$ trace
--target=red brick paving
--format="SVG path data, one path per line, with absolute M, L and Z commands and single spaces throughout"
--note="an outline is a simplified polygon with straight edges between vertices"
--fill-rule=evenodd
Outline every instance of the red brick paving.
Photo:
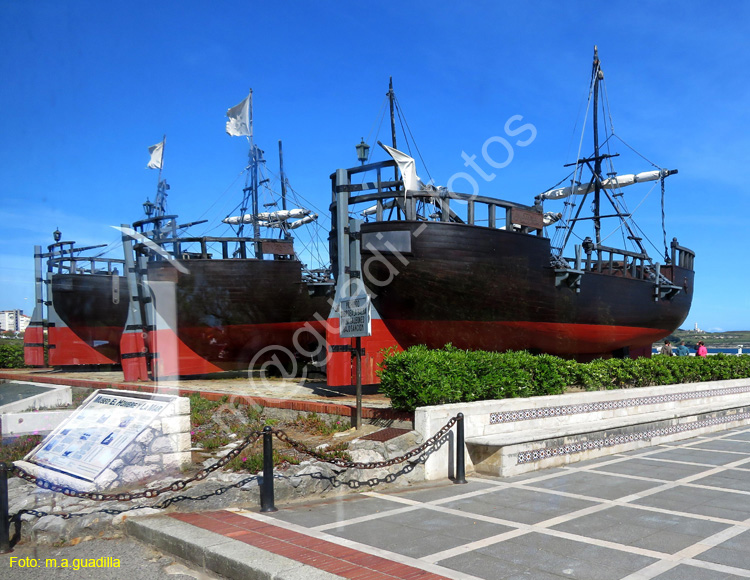
M 211 531 L 325 571 L 353 580 L 449 580 L 443 576 L 327 541 L 223 510 L 198 513 L 174 513 L 168 515 L 178 520 Z

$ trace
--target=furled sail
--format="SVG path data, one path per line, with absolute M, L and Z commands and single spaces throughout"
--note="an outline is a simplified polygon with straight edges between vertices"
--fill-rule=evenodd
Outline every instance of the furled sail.
M 377 210 L 377 204 L 362 211 L 360 215 L 366 216 L 376 214 Z M 392 200 L 382 204 L 382 209 L 390 209 L 396 206 L 396 200 Z
M 292 230 L 300 227 L 306 224 L 311 223 L 318 219 L 318 214 L 312 214 L 300 219 L 293 222 L 287 224 L 287 229 Z
M 601 181 L 601 187 L 604 189 L 615 189 L 643 182 L 652 181 L 674 174 L 677 170 L 665 170 L 667 169 L 643 172 L 636 174 L 628 174 L 610 177 Z M 595 190 L 594 182 L 583 185 L 570 186 L 552 189 L 541 194 L 541 200 L 553 200 L 562 199 L 574 195 L 583 195 Z
M 311 214 L 311 210 L 299 208 L 300 209 L 280 210 L 269 212 L 263 212 L 256 214 L 246 214 L 242 216 L 234 216 L 228 217 L 221 221 L 226 224 L 237 225 L 241 223 L 246 224 L 257 222 L 263 227 L 275 227 L 267 224 L 275 224 L 283 222 L 290 219 L 294 219 L 303 218 Z

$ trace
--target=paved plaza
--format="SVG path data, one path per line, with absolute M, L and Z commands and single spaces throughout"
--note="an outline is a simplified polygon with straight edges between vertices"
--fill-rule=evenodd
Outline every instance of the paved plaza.
M 241 553 L 240 545 L 252 546 L 338 576 L 354 579 L 419 579 L 558 580 L 562 578 L 601 580 L 731 580 L 750 577 L 750 428 L 745 427 L 512 478 L 471 477 L 466 485 L 443 483 L 392 493 L 371 492 L 327 501 L 287 506 L 272 514 L 241 510 L 172 515 L 172 534 L 185 535 L 199 530 L 209 558 L 212 540 L 219 551 Z

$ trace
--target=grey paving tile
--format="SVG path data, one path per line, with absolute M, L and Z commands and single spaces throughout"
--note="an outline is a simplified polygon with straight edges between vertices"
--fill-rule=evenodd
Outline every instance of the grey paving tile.
M 541 577 L 545 574 L 580 580 L 612 580 L 622 578 L 653 563 L 654 559 L 570 540 L 558 538 L 544 534 L 533 533 L 520 536 L 499 544 L 494 544 L 472 552 L 490 556 L 513 567 L 520 567 L 524 565 Z M 442 561 L 440 565 L 445 565 L 451 561 Z
M 571 465 L 571 467 L 578 468 L 585 467 L 589 467 L 600 464 L 610 462 L 614 460 L 618 460 L 622 461 L 624 458 L 612 455 L 606 455 L 604 456 L 595 458 L 577 462 Z
M 629 546 L 640 547 L 668 553 L 675 553 L 730 526 L 688 517 L 647 511 L 627 506 L 615 506 L 594 514 L 586 515 L 564 523 L 556 525 L 552 529 L 575 534 L 585 537 L 614 542 Z
M 476 552 L 470 552 L 438 562 L 440 566 L 489 580 L 508 580 L 512 578 L 535 578 L 531 570 L 522 564 L 517 565 L 488 555 Z M 559 580 L 560 576 L 546 575 L 543 580 Z
M 740 491 L 750 492 L 750 471 L 746 470 L 741 470 L 729 469 L 723 472 L 715 474 L 709 476 L 692 482 L 696 484 L 711 486 Z
M 430 502 L 483 489 L 497 488 L 490 482 L 485 483 L 480 480 L 471 479 L 465 484 L 456 484 L 450 483 L 426 487 L 414 490 L 396 492 L 394 495 L 415 501 L 424 502 Z
M 552 468 L 540 470 L 510 477 L 498 478 L 498 480 L 508 483 L 515 483 L 526 482 L 526 481 L 541 477 L 547 477 L 557 475 L 562 475 L 570 471 L 562 466 L 557 468 Z
M 739 576 L 693 566 L 681 564 L 662 574 L 657 576 L 652 580 L 745 580 L 746 576 Z
M 573 498 L 568 498 L 540 491 L 512 488 L 497 490 L 493 492 L 442 504 L 442 506 L 467 512 L 481 514 L 527 524 L 534 524 L 564 514 L 579 510 L 596 504 L 594 502 Z
M 695 559 L 734 567 L 750 571 L 750 531 L 746 531 L 695 557 Z
M 727 434 L 724 438 L 728 439 L 746 441 L 750 441 L 750 430 L 745 431 L 732 431 Z
M 703 489 L 687 486 L 679 486 L 636 500 L 633 504 L 681 512 L 690 513 L 703 516 L 720 518 L 737 521 L 743 521 L 750 517 L 750 500 L 747 496 L 727 491 L 720 491 Z
M 727 451 L 750 454 L 750 445 L 748 442 L 723 439 L 714 439 L 716 440 L 703 441 L 690 448 L 696 448 L 721 451 Z M 742 457 L 738 455 L 737 459 L 742 459 Z
M 661 485 L 661 483 L 638 480 L 592 472 L 575 472 L 551 479 L 528 484 L 529 486 L 555 490 L 582 495 L 587 495 L 594 498 L 611 499 L 616 499 L 633 494 Z
M 278 511 L 268 514 L 276 519 L 308 527 L 314 527 L 374 514 L 386 512 L 395 509 L 406 507 L 402 504 L 387 500 L 365 496 L 338 499 L 330 501 L 299 505 L 286 506 Z
M 651 456 L 658 459 L 666 459 L 674 461 L 679 461 L 695 463 L 705 465 L 719 466 L 728 464 L 736 461 L 741 457 L 732 453 L 702 449 L 684 448 L 678 448 L 666 449 Z
M 673 481 L 698 474 L 714 467 L 700 466 L 663 461 L 658 459 L 633 458 L 624 462 L 614 463 L 610 465 L 604 465 L 596 468 L 597 471 L 605 471 L 611 473 L 616 473 L 636 476 L 647 477 L 669 481 Z
M 347 525 L 329 529 L 327 533 L 409 556 L 418 558 L 474 541 L 506 532 L 513 528 L 454 515 L 440 513 L 426 509 L 420 509 L 405 515 L 394 515 L 360 523 Z

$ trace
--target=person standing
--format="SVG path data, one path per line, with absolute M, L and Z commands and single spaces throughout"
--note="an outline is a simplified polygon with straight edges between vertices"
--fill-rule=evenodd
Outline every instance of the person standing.
M 669 356 L 673 356 L 673 352 L 671 344 L 669 340 L 665 340 L 664 345 L 661 349 L 660 353 L 663 355 Z
M 707 357 L 707 349 L 705 346 L 703 341 L 699 341 L 697 347 L 697 356 L 703 357 Z
M 689 350 L 684 341 L 680 341 L 679 345 L 676 348 L 676 355 L 679 356 L 688 356 L 689 354 Z

